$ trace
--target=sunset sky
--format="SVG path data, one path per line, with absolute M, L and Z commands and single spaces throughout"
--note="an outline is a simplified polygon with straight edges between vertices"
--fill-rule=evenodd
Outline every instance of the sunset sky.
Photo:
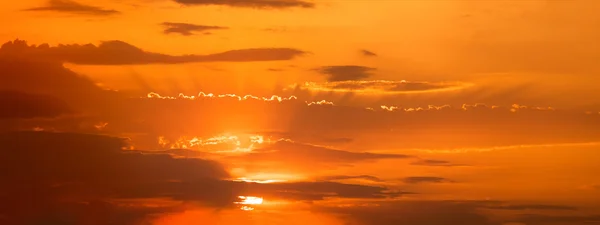
M 373 0 L 7 0 L 0 3 L 0 125 L 0 225 L 185 225 L 194 224 L 239 225 L 245 224 L 276 225 L 572 225 L 600 223 L 600 1 L 566 0 L 529 1 Z

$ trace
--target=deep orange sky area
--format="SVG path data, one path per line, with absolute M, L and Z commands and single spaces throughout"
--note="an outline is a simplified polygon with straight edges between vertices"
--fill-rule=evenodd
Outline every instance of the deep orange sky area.
M 600 223 L 600 83 L 600 2 L 571 0 L 523 1 L 283 0 L 26 0 L 0 2 L 0 116 L 0 224 L 14 225 L 122 225 L 255 224 L 374 225 L 572 225 Z

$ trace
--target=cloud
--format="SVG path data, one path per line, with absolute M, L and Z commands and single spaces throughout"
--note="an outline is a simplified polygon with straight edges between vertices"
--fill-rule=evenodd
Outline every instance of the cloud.
M 423 159 L 424 160 L 419 160 L 411 163 L 411 165 L 428 166 L 433 166 L 450 167 L 467 166 L 465 165 L 459 164 L 455 164 L 448 161 L 443 160 L 439 160 Z
M 448 180 L 448 179 L 440 177 L 407 177 L 402 179 L 402 181 L 405 183 L 411 184 L 430 183 L 439 183 L 452 182 Z
M 119 196 L 122 189 L 132 188 L 142 192 L 148 184 L 164 182 L 175 180 L 186 181 L 201 179 L 220 179 L 230 177 L 220 164 L 213 161 L 198 159 L 177 159 L 167 155 L 147 155 L 122 149 L 127 146 L 124 139 L 105 136 L 69 133 L 23 132 L 12 132 L 0 134 L 0 146 L 4 149 L 0 153 L 1 176 L 5 184 L 0 189 L 0 193 L 7 194 L 0 197 L 3 203 L 12 206 L 8 211 L 9 220 L 24 221 L 38 220 L 54 210 L 67 210 L 59 207 L 67 207 L 61 202 L 70 203 L 91 201 L 97 199 L 107 200 L 113 196 Z M 5 210 L 0 207 L 0 215 Z M 78 218 L 71 215 L 72 219 Z M 208 201 L 214 199 L 202 199 Z
M 355 80 L 359 80 L 367 78 L 373 75 L 372 72 L 376 70 L 375 68 L 366 67 L 362 66 L 350 65 L 346 65 L 342 66 L 327 66 L 316 69 L 318 72 L 327 76 L 327 81 L 332 82 L 344 81 Z
M 98 7 L 86 5 L 69 0 L 49 0 L 46 6 L 30 8 L 25 11 L 51 11 L 64 13 L 79 14 L 91 15 L 98 16 L 107 16 L 117 14 L 121 12 L 109 9 L 105 9 Z
M 566 210 L 568 211 L 577 210 L 577 208 L 572 206 L 556 205 L 549 205 L 534 204 L 530 205 L 496 205 L 484 207 L 488 209 L 507 210 L 562 210 Z
M 53 104 L 57 107 L 62 104 L 57 101 L 64 101 L 71 107 L 73 111 L 78 111 L 82 108 L 103 108 L 104 104 L 114 104 L 116 93 L 104 90 L 97 86 L 93 81 L 86 77 L 80 75 L 64 67 L 61 63 L 41 58 L 15 57 L 10 53 L 13 49 L 8 47 L 0 49 L 0 71 L 4 71 L 0 75 L 0 90 L 5 90 L 13 93 L 18 92 L 26 94 L 39 95 L 48 96 L 44 98 L 59 98 L 43 104 Z M 32 100 L 34 97 L 19 96 Z
M 70 45 L 60 45 L 53 47 L 44 44 L 39 46 L 29 45 L 24 41 L 16 40 L 17 41 L 5 43 L 0 50 L 0 55 L 16 58 L 34 58 L 85 65 L 126 65 L 149 64 L 175 64 L 199 62 L 238 62 L 290 60 L 295 58 L 304 54 L 305 52 L 299 50 L 288 48 L 259 48 L 234 50 L 218 53 L 203 55 L 185 55 L 175 56 L 158 53 L 148 52 L 122 41 L 109 41 L 103 42 L 97 46 L 92 44 L 80 45 L 76 44 Z
M 377 54 L 368 50 L 364 49 L 363 49 L 361 50 L 360 51 L 361 55 L 369 57 L 374 57 L 378 56 Z
M 180 210 L 175 203 L 192 202 L 202 206 L 216 208 L 231 208 L 239 195 L 261 196 L 267 199 L 281 199 L 295 201 L 315 201 L 330 198 L 359 198 L 372 199 L 393 198 L 406 193 L 384 187 L 339 183 L 327 181 L 313 182 L 270 183 L 266 184 L 231 181 L 231 177 L 221 164 L 214 161 L 195 158 L 174 158 L 167 152 L 153 152 L 138 150 L 126 150 L 127 144 L 125 139 L 99 135 L 68 133 L 24 132 L 12 132 L 0 134 L 0 145 L 4 148 L 0 153 L 0 174 L 5 184 L 0 187 L 0 200 L 11 208 L 0 207 L 0 212 L 13 224 L 22 224 L 26 222 L 40 222 L 74 220 L 80 225 L 86 217 L 79 217 L 96 205 L 108 211 L 95 219 L 104 217 L 111 220 L 120 215 L 129 215 L 131 219 L 138 220 L 152 213 L 162 213 Z M 154 200 L 163 199 L 173 204 L 163 207 L 150 207 L 143 203 Z M 137 211 L 132 211 L 131 204 L 121 205 L 117 202 L 130 200 L 142 203 Z M 56 218 L 46 216 L 56 212 Z M 79 207 L 83 211 L 71 211 Z
M 176 33 L 185 36 L 189 36 L 193 35 L 198 32 L 204 32 L 212 30 L 219 30 L 228 29 L 227 27 L 217 26 L 212 26 L 200 25 L 185 23 L 178 23 L 166 22 L 162 24 L 165 28 L 164 32 L 165 34 L 169 34 Z
M 299 0 L 232 0 L 228 1 L 214 0 L 174 0 L 175 2 L 186 5 L 207 5 L 228 6 L 232 7 L 253 8 L 265 9 L 272 8 L 276 9 L 300 7 L 301 8 L 313 8 L 315 5 L 311 2 Z
M 4 91 L 0 90 L 0 105 L 4 106 L 0 113 L 0 119 L 15 118 L 50 118 L 68 114 L 73 112 L 66 102 L 51 96 L 45 95 L 28 94 L 15 91 Z
M 403 200 L 401 201 L 375 202 L 371 204 L 357 204 L 353 206 L 343 207 L 324 207 L 319 210 L 342 216 L 346 220 L 346 224 L 375 225 L 402 224 L 427 225 L 444 225 L 451 224 L 474 225 L 497 225 L 486 216 L 477 212 L 477 204 L 471 203 L 457 203 L 441 201 L 409 201 Z
M 519 218 L 512 220 L 515 222 L 521 222 L 528 225 L 535 225 L 558 224 L 585 224 L 589 223 L 591 224 L 600 222 L 600 215 L 571 215 L 573 216 L 565 215 L 554 215 L 532 214 L 524 214 L 517 217 Z
M 458 82 L 449 83 L 449 82 L 438 83 L 424 82 L 414 82 L 402 80 L 400 81 L 381 80 L 359 81 L 349 79 L 351 78 L 366 78 L 368 75 L 357 73 L 344 78 L 342 73 L 341 77 L 335 77 L 329 82 L 324 83 L 308 82 L 301 84 L 290 85 L 287 89 L 296 89 L 305 90 L 313 92 L 336 92 L 360 94 L 381 95 L 412 94 L 410 93 L 431 93 L 460 90 L 472 86 L 471 84 Z
M 328 176 L 320 178 L 320 180 L 331 181 L 341 180 L 354 179 L 361 179 L 376 182 L 380 182 L 384 181 L 377 177 L 369 175 L 358 175 L 354 176 L 344 175 L 340 175 L 336 176 Z
M 363 152 L 353 152 L 306 144 L 283 140 L 256 150 L 243 157 L 254 160 L 265 161 L 283 162 L 292 164 L 295 163 L 300 163 L 302 164 L 307 162 L 316 163 L 344 163 L 375 160 L 386 159 L 405 159 L 413 156 L 398 154 L 383 154 Z

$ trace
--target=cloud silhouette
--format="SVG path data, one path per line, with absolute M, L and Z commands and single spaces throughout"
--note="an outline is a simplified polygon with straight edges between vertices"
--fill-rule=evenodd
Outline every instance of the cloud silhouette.
M 19 92 L 28 94 L 52 96 L 66 102 L 72 109 L 76 111 L 81 107 L 90 107 L 103 106 L 103 104 L 113 104 L 115 99 L 113 98 L 116 93 L 99 88 L 93 81 L 66 68 L 59 62 L 32 57 L 13 57 L 10 47 L 0 49 L 0 71 L 4 71 L 0 75 L 0 90 Z
M 375 68 L 366 67 L 362 66 L 350 65 L 344 65 L 342 66 L 327 66 L 316 69 L 319 73 L 326 75 L 329 82 L 344 81 L 355 80 L 359 80 L 367 78 L 373 75 L 372 72 L 376 70 Z
M 232 0 L 228 1 L 214 0 L 174 0 L 175 2 L 186 5 L 207 5 L 228 6 L 232 7 L 255 8 L 263 9 L 272 8 L 274 9 L 279 8 L 292 8 L 296 7 L 305 8 L 313 8 L 315 5 L 311 2 L 299 0 Z
M 153 199 L 168 199 L 175 202 L 195 202 L 200 205 L 218 208 L 235 206 L 234 202 L 239 195 L 262 196 L 266 198 L 305 201 L 322 200 L 329 197 L 346 198 L 387 198 L 399 196 L 403 193 L 383 187 L 325 182 L 306 182 L 262 184 L 231 181 L 229 174 L 219 162 L 194 158 L 175 158 L 168 154 L 155 153 L 151 154 L 146 151 L 126 150 L 127 144 L 125 139 L 99 135 L 68 133 L 23 132 L 0 133 L 0 145 L 4 149 L 0 153 L 0 174 L 5 184 L 0 187 L 1 198 L 0 212 L 12 224 L 26 224 L 30 222 L 75 220 L 79 224 L 83 222 L 78 219 L 91 219 L 80 215 L 96 204 L 107 210 L 103 220 L 111 220 L 120 215 L 130 215 L 132 219 L 139 219 L 151 213 L 163 213 L 181 209 L 170 207 L 161 208 L 141 207 L 134 213 L 123 207 L 109 203 L 118 200 L 137 199 L 143 202 Z M 82 207 L 83 212 L 71 212 L 72 207 Z M 46 217 L 49 213 L 59 217 Z M 8 204 L 9 208 L 1 207 Z
M 90 15 L 99 16 L 108 16 L 120 13 L 119 11 L 108 9 L 104 9 L 99 7 L 86 5 L 69 0 L 49 0 L 46 6 L 30 8 L 25 11 L 49 11 L 65 13 L 78 14 Z
M 370 57 L 374 57 L 378 56 L 377 54 L 368 50 L 364 49 L 360 50 L 360 53 L 364 56 Z
M 288 48 L 260 48 L 233 50 L 224 52 L 205 55 L 185 55 L 175 56 L 158 53 L 148 52 L 127 43 L 120 41 L 106 41 L 97 46 L 92 44 L 80 45 L 76 44 L 70 45 L 59 45 L 52 48 L 46 44 L 38 46 L 29 45 L 24 41 L 17 40 L 5 43 L 0 50 L 0 55 L 17 58 L 33 58 L 87 65 L 125 65 L 148 64 L 175 64 L 199 62 L 238 62 L 290 60 L 295 58 L 304 54 L 305 52 L 299 50 Z
M 220 164 L 213 161 L 198 159 L 176 159 L 166 155 L 146 155 L 135 152 L 130 152 L 122 149 L 127 146 L 125 139 L 85 134 L 33 132 L 12 132 L 0 134 L 0 145 L 2 149 L 0 153 L 0 175 L 5 183 L 0 189 L 2 205 L 12 206 L 7 209 L 0 207 L 0 214 L 4 214 L 8 217 L 8 221 L 19 221 L 11 224 L 27 224 L 40 220 L 46 220 L 45 216 L 54 212 L 68 209 L 63 203 L 77 203 L 104 199 L 108 200 L 112 196 L 119 195 L 120 190 L 132 187 L 141 191 L 146 184 L 174 180 L 218 179 L 230 177 Z M 69 215 L 71 220 L 77 220 L 78 215 Z
M 219 30 L 228 29 L 230 28 L 219 26 L 212 26 L 200 25 L 185 23 L 178 23 L 166 22 L 162 24 L 165 28 L 163 33 L 168 34 L 176 33 L 185 36 L 190 36 L 195 34 L 199 32 L 204 32 L 212 30 Z

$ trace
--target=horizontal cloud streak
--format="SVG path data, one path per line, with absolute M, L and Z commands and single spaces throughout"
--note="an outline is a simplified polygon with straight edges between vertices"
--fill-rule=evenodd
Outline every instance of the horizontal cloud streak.
M 327 66 L 316 69 L 315 70 L 320 73 L 327 76 L 327 81 L 332 82 L 344 81 L 359 80 L 367 78 L 373 75 L 372 72 L 376 70 L 375 68 L 365 67 L 366 66 L 347 65 L 342 66 Z
M 298 89 L 316 92 L 336 92 L 360 94 L 382 95 L 395 94 L 427 93 L 431 93 L 449 91 L 460 90 L 472 86 L 471 84 L 458 82 L 452 83 L 438 83 L 402 81 L 377 80 L 367 81 L 357 81 L 349 79 L 336 78 L 330 82 L 323 83 L 311 82 L 307 82 L 303 84 L 297 84 L 289 86 L 287 89 Z M 351 78 L 364 78 L 365 76 L 354 74 Z
M 78 14 L 82 14 L 98 16 L 107 16 L 117 14 L 119 13 L 119 11 L 107 9 L 105 9 L 98 7 L 81 4 L 74 1 L 68 0 L 49 0 L 47 5 L 45 6 L 26 9 L 26 11 L 51 11 L 56 12 Z
M 313 8 L 315 4 L 310 2 L 301 0 L 230 0 L 226 1 L 218 0 L 174 0 L 175 2 L 186 5 L 209 5 L 228 6 L 232 7 L 255 8 L 290 8 L 294 7 L 309 8 Z
M 190 36 L 195 34 L 198 32 L 204 32 L 212 30 L 219 30 L 228 29 L 227 27 L 217 26 L 212 26 L 200 25 L 185 23 L 178 23 L 166 22 L 162 24 L 165 27 L 164 32 L 166 34 L 170 34 L 175 33 L 186 36 Z
M 51 47 L 45 44 L 40 46 L 28 45 L 25 41 L 15 40 L 17 41 L 5 43 L 0 50 L 0 55 L 42 59 L 86 65 L 125 65 L 148 64 L 175 64 L 199 62 L 238 62 L 290 60 L 295 58 L 304 54 L 304 52 L 299 50 L 288 48 L 260 48 L 233 50 L 219 53 L 204 55 L 186 55 L 176 56 L 158 53 L 148 52 L 122 41 L 106 41 L 97 46 L 92 44 L 80 45 L 76 44 L 70 45 L 62 45 Z

